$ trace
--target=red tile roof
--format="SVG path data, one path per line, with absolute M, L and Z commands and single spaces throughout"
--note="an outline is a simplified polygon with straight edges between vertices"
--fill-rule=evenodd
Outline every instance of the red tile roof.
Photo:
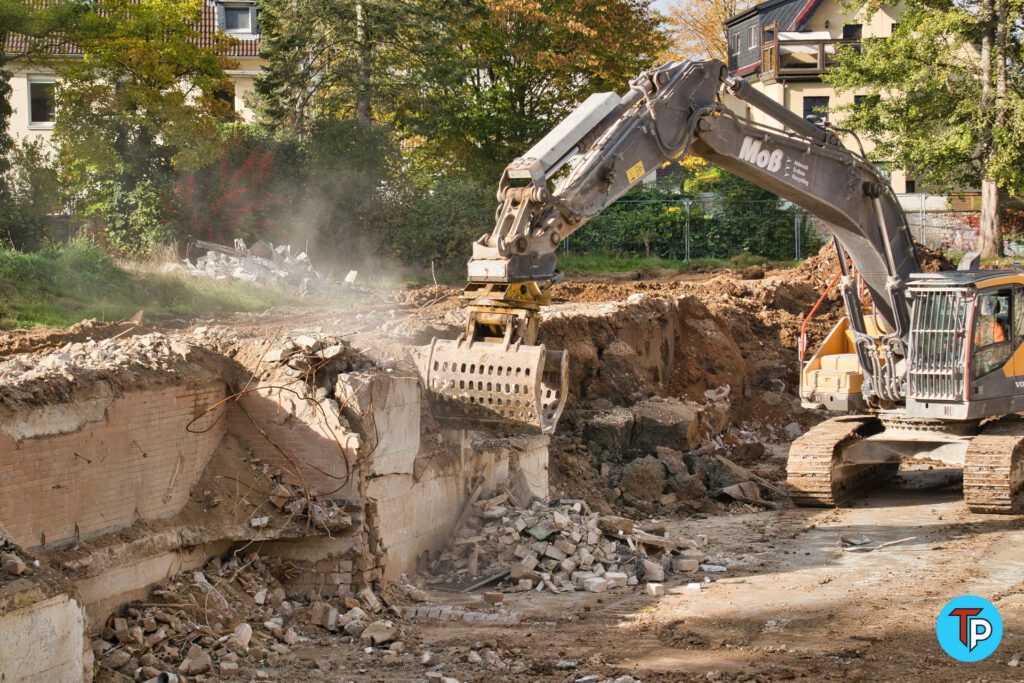
M 229 40 L 224 41 L 225 34 L 218 35 L 216 24 L 216 0 L 204 0 L 202 16 L 198 26 L 198 36 L 197 43 L 202 47 L 212 49 L 219 44 L 224 46 L 223 55 L 232 58 L 253 58 L 259 56 L 260 40 L 244 40 L 228 36 Z M 41 47 L 44 52 L 50 55 L 66 55 L 77 56 L 82 54 L 80 48 L 69 42 L 55 38 L 47 40 Z M 4 46 L 4 51 L 9 55 L 25 54 L 32 45 L 30 39 L 23 34 L 8 34 Z

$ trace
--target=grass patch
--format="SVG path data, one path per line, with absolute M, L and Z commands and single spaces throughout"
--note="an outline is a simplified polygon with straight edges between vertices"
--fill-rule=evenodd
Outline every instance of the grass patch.
M 115 321 L 129 318 L 142 308 L 149 317 L 214 314 L 241 311 L 259 311 L 270 307 L 296 303 L 296 298 L 279 291 L 234 281 L 223 281 L 156 272 L 154 268 L 145 264 L 118 264 L 94 244 L 86 240 L 76 240 L 64 245 L 51 246 L 29 253 L 0 248 L 0 328 L 63 327 L 87 318 L 95 318 L 101 321 Z
M 599 253 L 590 254 L 567 254 L 559 255 L 558 262 L 560 268 L 569 274 L 597 274 L 630 272 L 642 269 L 657 271 L 690 272 L 695 271 L 699 272 L 720 269 L 742 269 L 755 265 L 767 264 L 774 267 L 786 268 L 795 266 L 798 261 L 772 261 L 750 254 L 742 254 L 726 259 L 700 258 L 687 261 L 654 257 L 628 256 Z

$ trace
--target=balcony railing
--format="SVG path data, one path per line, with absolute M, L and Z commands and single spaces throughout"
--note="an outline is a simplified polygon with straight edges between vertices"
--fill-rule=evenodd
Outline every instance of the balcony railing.
M 812 77 L 821 75 L 835 64 L 835 55 L 842 46 L 852 46 L 859 51 L 860 40 L 825 38 L 821 37 L 821 32 L 786 32 L 778 30 L 778 24 L 762 26 L 762 55 L 760 72 L 762 80 L 771 80 L 790 77 Z

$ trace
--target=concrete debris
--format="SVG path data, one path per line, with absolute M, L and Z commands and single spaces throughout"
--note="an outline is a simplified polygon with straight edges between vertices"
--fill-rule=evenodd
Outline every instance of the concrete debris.
M 305 601 L 287 595 L 280 580 L 294 574 L 295 566 L 288 560 L 262 558 L 258 553 L 211 560 L 204 569 L 182 573 L 155 588 L 145 602 L 128 604 L 110 618 L 93 639 L 92 648 L 100 668 L 139 680 L 175 680 L 174 676 L 240 676 L 247 680 L 260 679 L 259 672 L 291 659 L 293 646 L 330 637 L 348 636 L 375 647 L 396 641 L 400 626 L 395 621 L 379 620 L 367 625 L 367 612 L 357 606 L 341 611 L 346 599 L 338 598 Z M 135 676 L 140 667 L 152 675 Z
M 663 584 L 657 583 L 646 583 L 645 590 L 646 594 L 655 597 L 661 597 L 665 595 L 665 588 Z
M 190 246 L 207 250 L 205 255 L 196 258 L 194 264 L 189 258 L 182 263 L 189 275 L 209 277 L 220 280 L 233 279 L 271 287 L 293 290 L 300 294 L 336 292 L 354 288 L 357 272 L 351 270 L 342 282 L 337 282 L 314 269 L 306 252 L 293 253 L 290 245 L 275 245 L 260 241 L 249 249 L 241 239 L 235 239 L 234 248 L 207 242 L 194 241 Z
M 192 345 L 183 339 L 173 339 L 159 333 L 107 339 L 101 341 L 69 342 L 56 352 L 43 356 L 36 354 L 20 354 L 9 357 L 0 362 L 0 384 L 20 385 L 42 381 L 52 377 L 59 377 L 72 380 L 83 371 L 108 370 L 142 370 L 172 371 L 191 355 Z
M 399 631 L 398 625 L 391 621 L 387 620 L 380 620 L 372 623 L 363 630 L 359 637 L 362 644 L 366 645 L 377 646 L 389 643 L 395 640 Z
M 0 555 L 0 571 L 18 576 L 24 574 L 27 570 L 27 564 L 15 553 L 4 553 Z
M 692 571 L 706 558 L 698 540 L 677 540 L 643 530 L 632 520 L 623 517 L 594 513 L 584 501 L 565 499 L 547 505 L 537 500 L 526 509 L 518 509 L 506 493 L 475 503 L 443 553 L 430 566 L 435 576 L 472 585 L 473 578 L 500 575 L 504 569 L 507 573 L 498 587 L 506 593 L 535 590 L 556 593 L 580 591 L 595 592 L 627 589 L 644 581 L 662 582 L 670 571 Z M 644 525 L 654 531 L 665 533 L 662 525 Z M 504 511 L 499 518 L 490 513 L 499 507 Z

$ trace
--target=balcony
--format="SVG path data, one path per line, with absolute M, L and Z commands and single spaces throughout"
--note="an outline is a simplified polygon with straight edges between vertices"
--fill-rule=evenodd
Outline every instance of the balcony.
M 761 41 L 762 50 L 760 74 L 762 82 L 805 77 L 810 78 L 818 77 L 834 65 L 836 52 L 843 46 L 851 46 L 859 51 L 861 45 L 859 40 L 833 38 L 827 31 L 807 32 L 794 32 L 780 31 L 777 24 L 763 25 Z

